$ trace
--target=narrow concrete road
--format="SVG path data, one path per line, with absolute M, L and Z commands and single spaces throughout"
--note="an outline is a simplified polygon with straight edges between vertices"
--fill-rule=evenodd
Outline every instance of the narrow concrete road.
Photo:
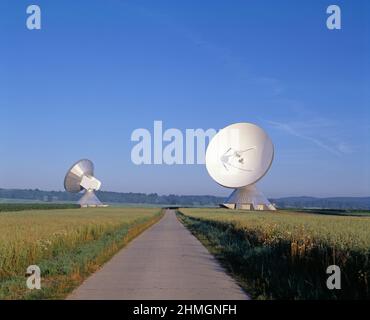
M 122 299 L 126 300 L 171 299 L 177 300 L 186 299 L 244 300 L 249 298 L 234 281 L 223 269 L 215 259 L 207 250 L 177 219 L 174 211 L 168 210 L 160 221 L 136 238 L 117 254 L 98 271 L 91 276 L 67 298 L 70 299 Z

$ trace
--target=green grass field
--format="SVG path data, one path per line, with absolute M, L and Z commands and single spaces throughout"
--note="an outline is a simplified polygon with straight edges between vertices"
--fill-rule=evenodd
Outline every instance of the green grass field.
M 285 209 L 283 210 L 287 212 L 306 213 L 318 214 L 327 215 L 348 216 L 362 216 L 366 217 L 366 216 L 370 217 L 370 211 L 368 210 L 357 210 L 349 209 L 351 210 L 335 209 L 303 209 L 297 208 L 295 209 Z
M 161 210 L 157 208 L 85 208 L 81 209 L 37 210 L 14 212 L 0 212 L 0 299 L 40 299 L 63 298 L 77 286 L 90 274 L 95 271 L 113 255 L 133 238 L 155 222 L 161 217 Z M 42 275 L 42 290 L 30 290 L 26 288 L 26 280 L 25 273 L 28 266 L 34 264 L 39 265 Z
M 75 209 L 80 208 L 80 205 L 76 204 L 68 203 L 63 204 L 53 203 L 0 203 L 0 213 L 3 212 L 17 211 L 34 210 L 41 210 L 62 209 Z
M 287 211 L 269 212 L 258 212 L 232 211 L 225 209 L 181 209 L 180 219 L 220 260 L 227 269 L 253 298 L 258 299 L 370 299 L 370 217 L 360 217 L 338 216 L 308 213 L 299 213 Z M 327 275 L 326 268 L 334 263 L 341 268 L 342 290 L 328 290 L 326 286 Z

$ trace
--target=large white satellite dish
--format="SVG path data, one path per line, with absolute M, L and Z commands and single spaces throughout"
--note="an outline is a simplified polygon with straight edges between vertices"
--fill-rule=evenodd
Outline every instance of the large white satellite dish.
M 237 123 L 228 126 L 218 132 L 210 142 L 206 152 L 206 166 L 209 174 L 216 182 L 225 187 L 230 188 L 234 188 L 235 190 L 222 206 L 235 209 L 264 210 L 277 210 L 262 193 L 257 190 L 255 183 L 261 179 L 267 172 L 272 164 L 274 153 L 274 148 L 272 142 L 266 133 L 259 126 L 249 123 Z
M 82 159 L 75 163 L 68 171 L 65 177 L 64 184 L 65 190 L 72 193 L 78 193 L 83 190 L 85 190 L 84 194 L 78 203 L 83 207 L 97 207 L 104 206 L 95 194 L 95 191 L 99 190 L 101 186 L 101 182 L 94 177 L 94 166 L 91 160 L 86 159 Z

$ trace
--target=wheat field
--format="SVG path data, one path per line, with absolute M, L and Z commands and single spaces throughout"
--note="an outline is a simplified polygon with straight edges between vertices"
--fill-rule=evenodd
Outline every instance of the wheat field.
M 23 298 L 29 295 L 42 298 L 57 297 L 71 289 L 69 285 L 64 291 L 60 289 L 63 283 L 68 282 L 72 277 L 77 285 L 88 274 L 94 271 L 128 241 L 160 218 L 161 210 L 157 208 L 81 208 L 81 209 L 35 210 L 15 212 L 1 212 L 0 217 L 0 298 Z M 46 294 L 25 291 L 24 275 L 28 266 L 33 264 L 39 265 L 41 269 Z
M 180 218 L 197 237 L 206 244 L 211 251 L 219 256 L 229 270 L 255 298 L 268 299 L 368 299 L 370 295 L 370 217 L 332 216 L 282 211 L 274 212 L 261 212 L 233 211 L 225 209 L 181 209 Z M 342 289 L 331 291 L 326 287 L 326 267 L 334 264 L 341 268 Z

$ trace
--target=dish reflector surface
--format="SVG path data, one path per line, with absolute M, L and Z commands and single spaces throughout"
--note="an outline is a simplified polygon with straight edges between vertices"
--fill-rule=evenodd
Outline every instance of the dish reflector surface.
M 272 141 L 265 132 L 265 131 L 256 125 L 249 123 L 237 123 L 228 126 L 218 132 L 210 142 L 206 152 L 206 166 L 210 175 L 216 182 L 225 187 L 232 188 L 238 188 L 254 184 L 266 174 L 272 163 L 274 152 Z
M 64 184 L 65 190 L 69 192 L 76 193 L 77 193 L 84 189 L 81 185 L 82 180 L 84 176 L 94 176 L 94 167 L 93 162 L 87 159 L 82 159 L 76 163 L 70 168 L 65 177 Z

